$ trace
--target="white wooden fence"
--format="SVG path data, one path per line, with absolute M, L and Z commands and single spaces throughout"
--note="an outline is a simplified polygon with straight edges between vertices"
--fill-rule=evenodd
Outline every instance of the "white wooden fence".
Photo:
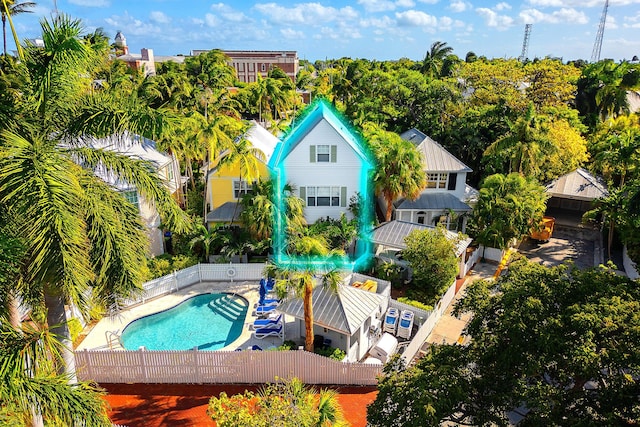
M 257 384 L 273 382 L 278 378 L 283 379 L 300 378 L 305 384 L 328 385 L 377 385 L 377 377 L 382 373 L 382 367 L 378 365 L 339 362 L 329 358 L 303 351 L 199 351 L 194 349 L 190 351 L 97 351 L 83 350 L 75 353 L 78 380 L 91 381 L 102 383 L 181 383 L 204 384 Z

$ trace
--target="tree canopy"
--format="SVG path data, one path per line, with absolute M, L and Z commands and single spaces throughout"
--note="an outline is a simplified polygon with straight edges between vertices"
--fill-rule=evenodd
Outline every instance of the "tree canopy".
M 521 259 L 510 264 L 508 274 L 497 281 L 481 281 L 474 283 L 456 308 L 456 312 L 469 311 L 474 314 L 464 333 L 473 337 L 467 346 L 434 345 L 414 367 L 405 368 L 389 365 L 379 384 L 379 393 L 368 409 L 368 421 L 373 426 L 426 426 L 449 422 L 458 425 L 508 425 L 509 413 L 515 410 L 525 415 L 519 426 L 634 425 L 640 416 L 638 376 L 640 372 L 640 289 L 638 282 L 619 275 L 605 267 L 582 271 L 566 265 L 549 268 Z

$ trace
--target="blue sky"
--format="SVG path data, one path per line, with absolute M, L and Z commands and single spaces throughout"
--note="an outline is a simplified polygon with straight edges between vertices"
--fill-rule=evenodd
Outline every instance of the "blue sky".
M 434 41 L 444 41 L 462 58 L 470 51 L 489 57 L 517 57 L 521 54 L 525 23 L 532 23 L 528 58 L 548 56 L 590 60 L 605 0 L 532 0 L 510 1 L 436 0 L 378 0 L 294 2 L 265 0 L 216 2 L 196 0 L 57 0 L 58 11 L 81 19 L 89 31 L 101 26 L 113 39 L 119 29 L 125 34 L 131 53 L 139 53 L 141 48 L 152 48 L 156 55 L 188 54 L 192 49 L 296 50 L 300 58 L 310 60 L 346 57 L 385 60 L 404 57 L 420 60 Z M 630 59 L 635 55 L 640 56 L 640 0 L 610 0 L 602 47 L 601 58 Z M 39 35 L 39 19 L 50 16 L 54 6 L 53 0 L 35 0 L 38 4 L 34 13 L 15 16 L 14 21 L 20 38 L 33 38 Z M 14 45 L 8 33 L 10 49 Z

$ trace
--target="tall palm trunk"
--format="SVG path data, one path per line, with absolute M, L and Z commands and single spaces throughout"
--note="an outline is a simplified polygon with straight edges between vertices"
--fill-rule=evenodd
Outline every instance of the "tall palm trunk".
M 47 322 L 52 333 L 56 334 L 63 346 L 61 350 L 60 359 L 58 362 L 58 369 L 60 373 L 66 373 L 69 377 L 69 383 L 73 384 L 77 382 L 75 367 L 75 358 L 73 352 L 69 328 L 68 327 L 65 306 L 65 296 L 53 294 L 49 291 L 45 290 L 44 300 L 47 311 Z
M 5 57 L 7 54 L 7 49 L 6 30 L 6 17 L 4 13 L 2 13 L 2 19 L 3 39 L 3 51 Z
M 305 350 L 309 352 L 314 352 L 313 314 L 312 296 L 313 290 L 313 278 L 305 278 L 303 301 L 304 308 L 305 326 Z
M 19 301 L 17 297 L 17 293 L 14 291 L 9 291 L 8 300 L 8 306 L 9 322 L 13 328 L 17 330 L 21 330 L 21 321 L 19 309 Z

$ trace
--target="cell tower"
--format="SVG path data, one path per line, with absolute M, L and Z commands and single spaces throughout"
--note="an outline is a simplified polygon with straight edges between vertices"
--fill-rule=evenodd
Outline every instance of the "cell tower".
M 605 3 L 602 14 L 598 30 L 591 57 L 591 62 L 594 63 L 599 61 L 601 52 L 603 37 L 606 21 L 607 12 L 608 10 L 609 0 L 606 0 Z
M 527 59 L 528 55 L 528 51 L 530 36 L 532 25 L 533 24 L 525 24 L 525 30 L 523 43 L 522 50 L 520 57 L 517 59 L 521 62 L 523 62 Z

